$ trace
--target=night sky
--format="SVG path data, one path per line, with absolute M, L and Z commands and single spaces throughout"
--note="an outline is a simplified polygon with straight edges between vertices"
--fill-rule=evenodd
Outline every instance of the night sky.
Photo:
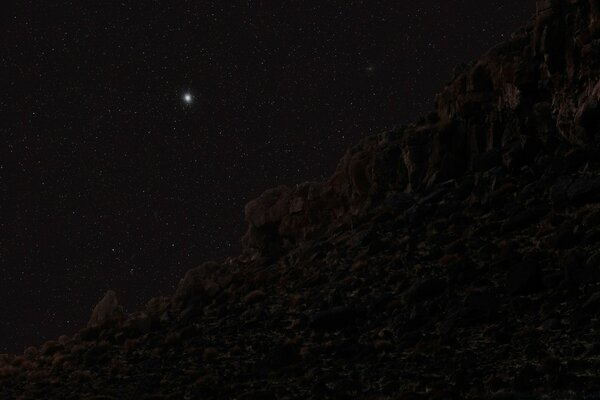
M 470 61 L 523 25 L 534 12 L 534 0 L 304 1 L 153 1 L 137 2 L 83 2 L 21 1 L 17 6 L 4 5 L 0 17 L 0 138 L 0 352 L 21 352 L 25 346 L 73 333 L 86 324 L 91 310 L 107 289 L 114 288 L 126 310 L 132 312 L 157 295 L 169 295 L 186 270 L 204 261 L 238 254 L 244 230 L 243 205 L 269 187 L 328 178 L 346 149 L 364 136 L 412 121 L 433 109 L 433 97 L 450 78 L 455 65 Z

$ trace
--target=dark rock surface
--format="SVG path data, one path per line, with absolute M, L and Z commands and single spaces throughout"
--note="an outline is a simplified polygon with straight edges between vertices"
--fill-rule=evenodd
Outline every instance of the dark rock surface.
M 600 392 L 600 224 L 600 1 L 547 0 L 538 2 L 538 13 L 527 26 L 456 75 L 437 97 L 437 111 L 417 123 L 367 138 L 348 151 L 329 180 L 271 189 L 245 207 L 249 228 L 243 239 L 244 253 L 221 262 L 207 262 L 187 273 L 172 296 L 152 299 L 144 310 L 128 315 L 120 311 L 113 292 L 102 301 L 87 327 L 75 335 L 26 349 L 23 355 L 0 357 L 0 398 L 39 399 L 477 399 L 592 399 Z

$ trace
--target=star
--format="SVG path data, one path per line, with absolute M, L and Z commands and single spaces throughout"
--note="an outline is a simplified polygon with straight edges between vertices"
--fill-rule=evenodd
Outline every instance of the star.
M 183 101 L 187 104 L 189 105 L 192 104 L 194 99 L 192 94 L 188 92 L 187 92 L 183 94 Z
M 372 76 L 374 74 L 375 70 L 375 65 L 373 64 L 368 64 L 365 68 L 367 75 Z

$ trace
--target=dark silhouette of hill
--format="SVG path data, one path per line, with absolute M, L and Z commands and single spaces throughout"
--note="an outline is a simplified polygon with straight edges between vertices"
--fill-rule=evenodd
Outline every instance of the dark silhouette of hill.
M 88 327 L 71 337 L 63 336 L 16 357 L 4 357 L 0 369 L 1 398 L 90 399 L 436 399 L 592 398 L 600 392 L 598 331 L 600 327 L 600 105 L 600 1 L 537 1 L 537 13 L 527 26 L 471 64 L 460 69 L 436 98 L 436 110 L 413 124 L 366 138 L 348 151 L 329 180 L 271 189 L 245 206 L 249 228 L 242 240 L 243 254 L 218 262 L 207 262 L 187 273 L 172 296 L 155 298 L 141 311 L 125 315 L 112 291 L 96 306 Z

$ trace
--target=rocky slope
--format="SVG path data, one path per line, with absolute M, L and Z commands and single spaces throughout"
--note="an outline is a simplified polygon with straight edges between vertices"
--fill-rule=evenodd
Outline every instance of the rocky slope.
M 65 336 L 0 361 L 0 399 L 39 399 L 484 399 L 593 399 L 600 393 L 600 88 L 600 0 L 542 0 L 530 24 L 472 64 L 461 68 L 436 99 L 436 111 L 414 124 L 367 138 L 346 153 L 330 180 L 271 189 L 245 207 L 249 229 L 243 239 L 244 253 L 221 262 L 207 262 L 187 273 L 172 296 L 152 299 L 143 311 L 125 315 L 112 291 L 96 306 L 88 327 L 72 337 Z

